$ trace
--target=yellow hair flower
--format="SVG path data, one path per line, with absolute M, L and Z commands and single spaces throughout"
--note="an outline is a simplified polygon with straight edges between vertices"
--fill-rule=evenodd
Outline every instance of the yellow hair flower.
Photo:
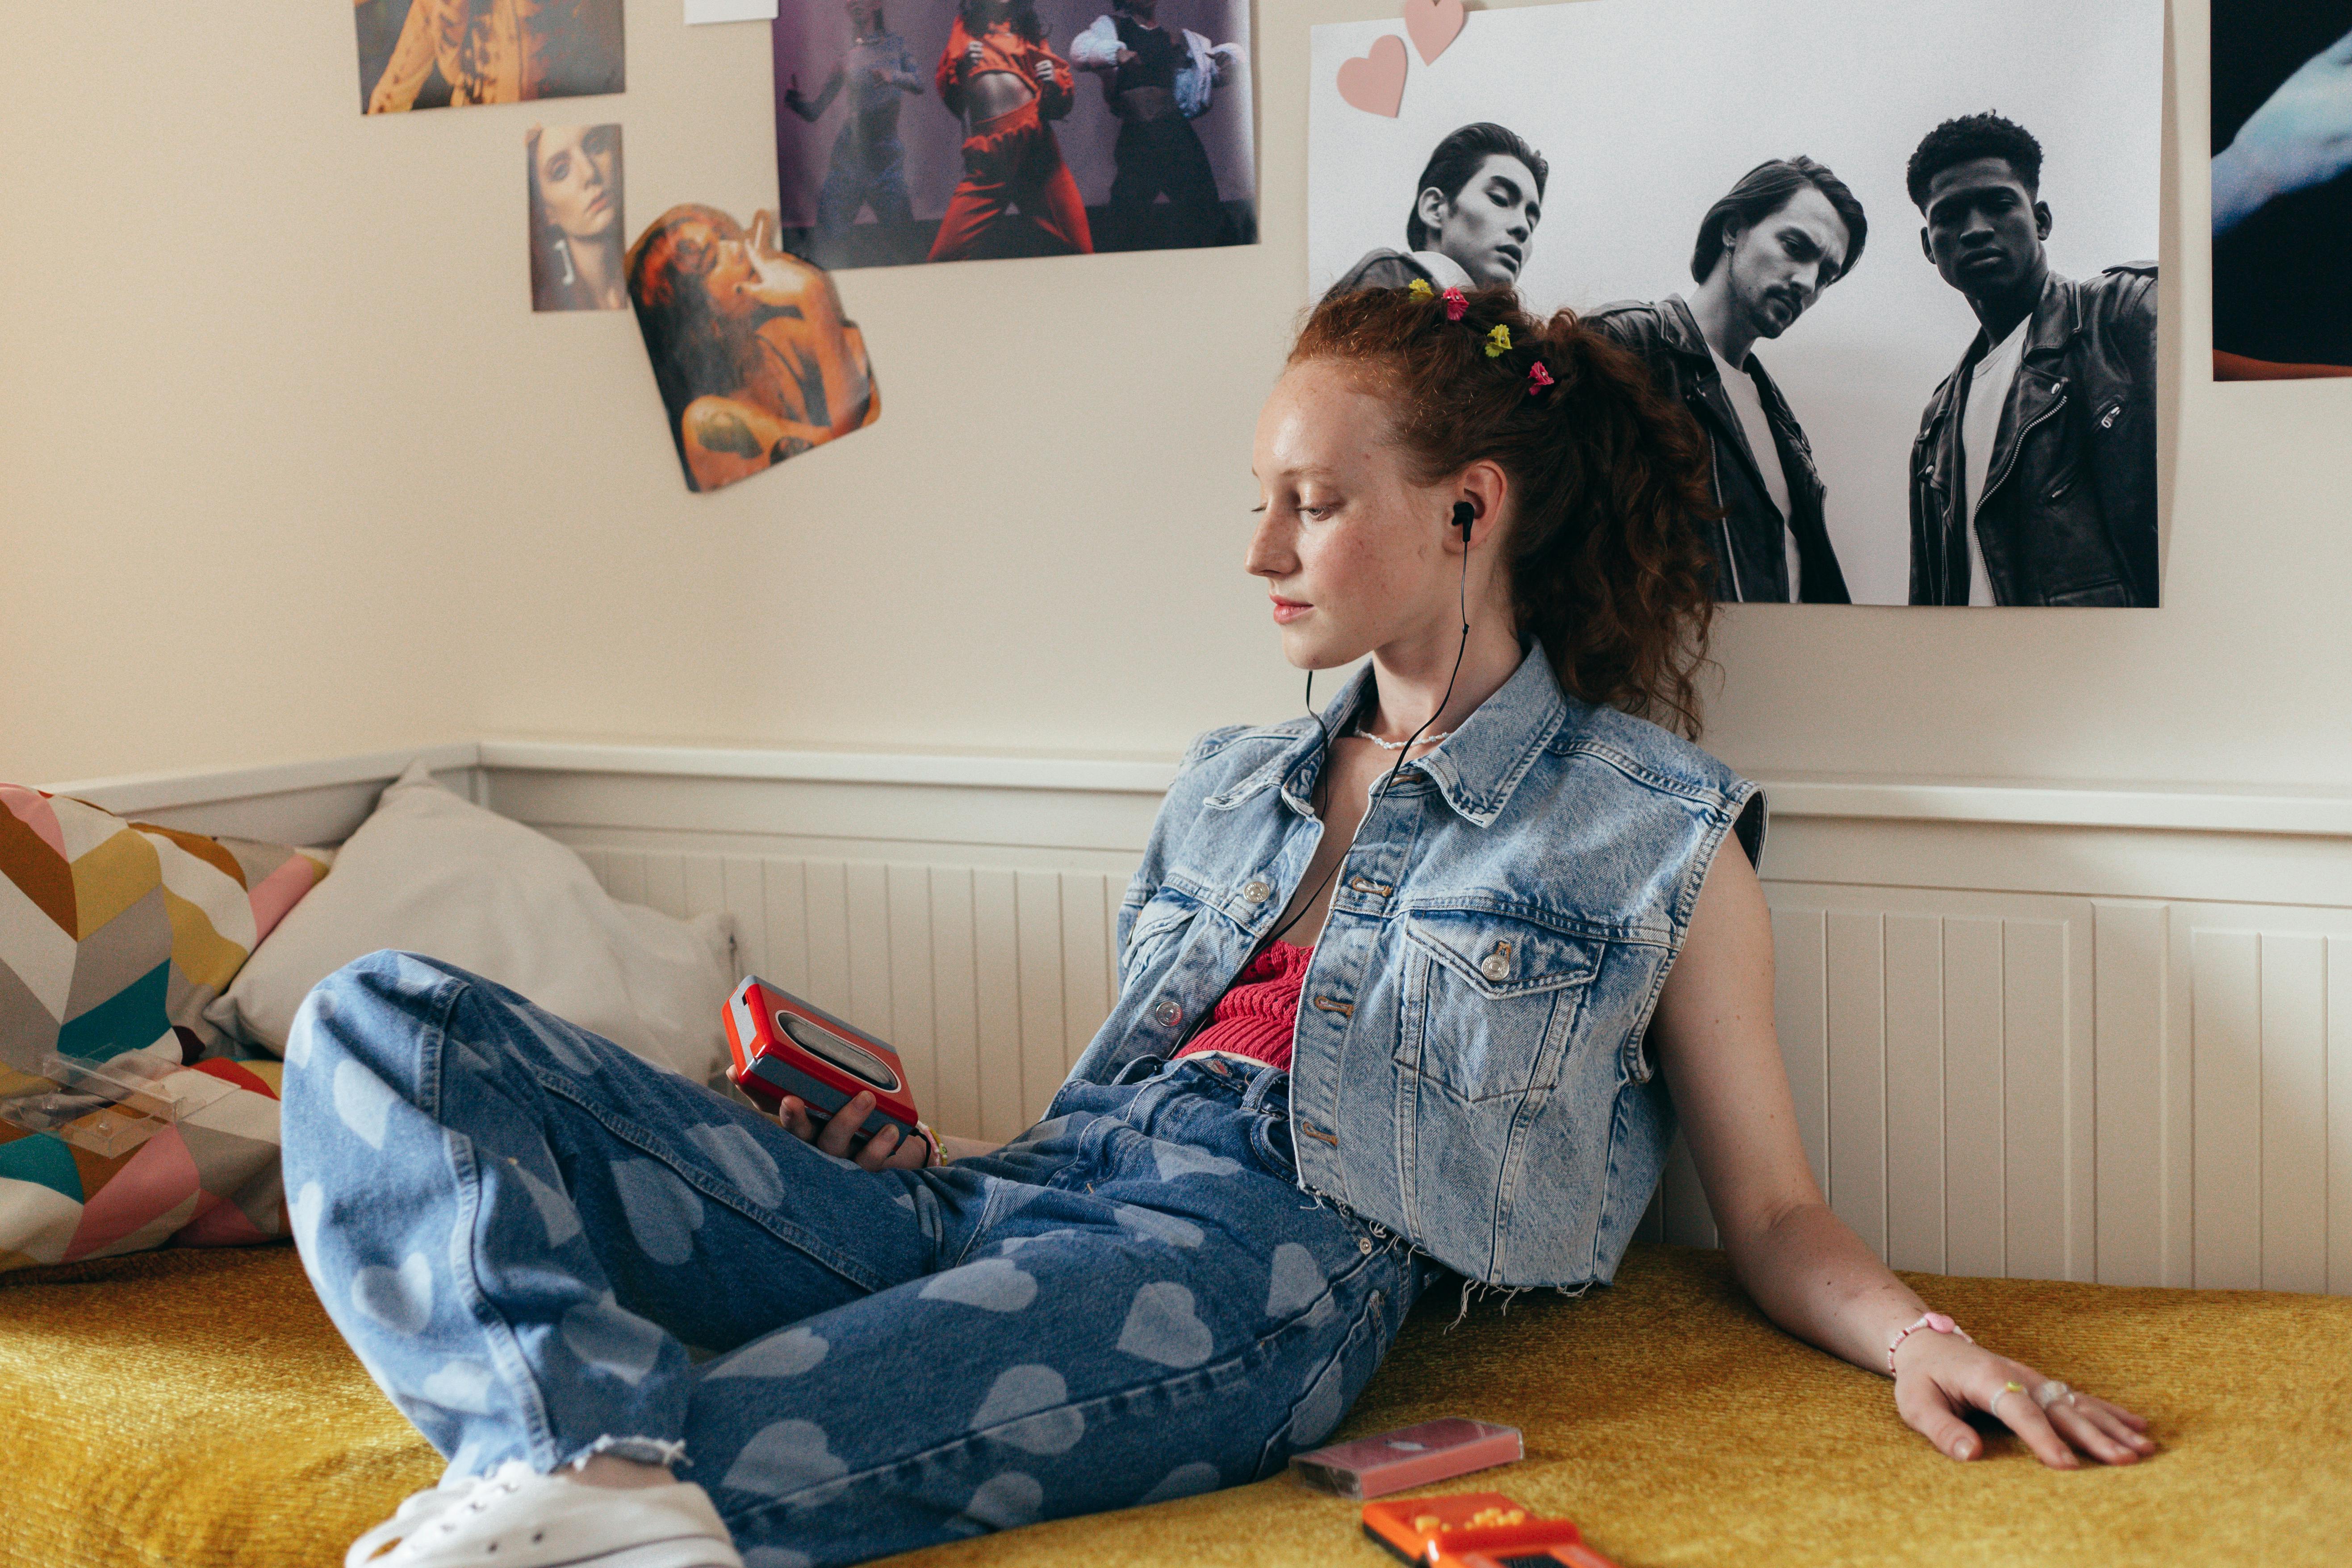
M 1512 348 L 1513 344 L 1507 325 L 1498 323 L 1490 331 L 1485 352 L 1488 357 L 1498 357 Z
M 1433 297 L 1433 291 L 1429 282 L 1421 279 L 1414 279 L 1408 286 L 1408 294 L 1414 300 L 1426 300 Z

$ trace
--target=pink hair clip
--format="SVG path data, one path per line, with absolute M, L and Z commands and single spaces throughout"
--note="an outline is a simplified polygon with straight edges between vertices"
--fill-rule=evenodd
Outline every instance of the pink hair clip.
M 1539 359 L 1532 364 L 1528 374 L 1529 384 L 1527 389 L 1529 395 L 1534 395 L 1554 384 L 1554 379 Z
M 1447 319 L 1451 321 L 1460 321 L 1467 309 L 1466 297 L 1458 287 L 1449 287 L 1444 291 L 1443 298 Z

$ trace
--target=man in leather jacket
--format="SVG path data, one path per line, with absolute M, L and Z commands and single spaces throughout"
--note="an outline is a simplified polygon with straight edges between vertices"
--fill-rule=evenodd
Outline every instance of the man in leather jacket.
M 1709 443 L 1714 498 L 1724 515 L 1704 524 L 1717 553 L 1718 601 L 1852 602 L 1824 522 L 1825 489 L 1791 406 L 1750 350 L 1758 341 L 1776 339 L 1860 258 L 1868 226 L 1860 203 L 1830 171 L 1809 158 L 1769 161 L 1748 173 L 1703 219 L 1693 258 L 1694 297 L 1606 305 L 1584 317 L 1586 323 L 1642 358 L 1658 391 L 1688 409 Z
M 2052 272 L 2044 247 L 2053 219 L 2038 191 L 2042 150 L 2028 132 L 1996 114 L 1977 114 L 1944 122 L 1923 141 L 1908 165 L 1908 191 L 1926 216 L 1921 247 L 1942 277 L 1967 298 L 1983 329 L 1927 405 L 1911 465 L 1911 603 L 2154 606 L 2158 599 L 2155 422 L 2156 263 L 2125 263 L 2082 282 Z

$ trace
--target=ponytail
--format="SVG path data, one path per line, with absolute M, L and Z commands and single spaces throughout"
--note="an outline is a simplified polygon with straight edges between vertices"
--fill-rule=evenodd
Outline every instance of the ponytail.
M 1377 376 L 1394 407 L 1396 433 L 1425 484 L 1486 459 L 1501 466 L 1513 485 L 1512 521 L 1502 542 L 1518 630 L 1541 639 L 1561 688 L 1587 702 L 1613 707 L 1695 739 L 1702 727 L 1698 674 L 1706 663 L 1714 608 L 1715 557 L 1696 524 L 1712 514 L 1705 441 L 1686 411 L 1657 395 L 1639 361 L 1563 310 L 1543 321 L 1525 313 L 1510 289 L 1472 290 L 1457 323 L 1435 301 L 1399 289 L 1371 289 L 1320 302 L 1301 329 L 1290 363 L 1327 359 L 1361 363 Z M 1513 346 L 1490 356 L 1499 327 Z

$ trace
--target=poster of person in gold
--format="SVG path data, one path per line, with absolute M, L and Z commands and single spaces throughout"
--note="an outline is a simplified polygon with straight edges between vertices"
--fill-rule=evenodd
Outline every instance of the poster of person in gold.
M 748 232 L 722 210 L 688 203 L 665 212 L 635 242 L 627 254 L 627 283 L 688 489 L 700 492 L 721 488 L 876 421 L 879 402 L 860 329 L 845 316 L 833 280 L 825 271 L 778 248 L 775 214 L 757 212 Z
M 354 0 L 361 104 L 368 114 L 618 92 L 625 89 L 623 0 Z

